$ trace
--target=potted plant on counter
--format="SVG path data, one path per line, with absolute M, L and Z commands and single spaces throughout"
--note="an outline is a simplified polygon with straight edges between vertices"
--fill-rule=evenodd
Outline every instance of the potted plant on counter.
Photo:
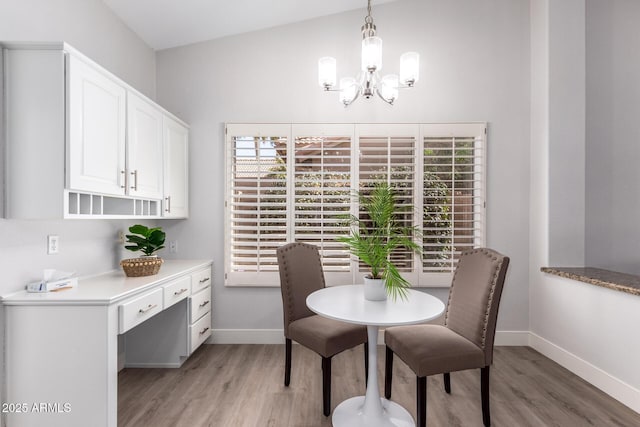
M 120 264 L 128 277 L 136 277 L 147 276 L 157 274 L 163 262 L 163 260 L 154 253 L 164 248 L 164 244 L 166 235 L 161 227 L 149 228 L 143 225 L 137 224 L 129 228 L 130 234 L 126 234 L 126 242 L 125 249 L 135 252 L 141 252 L 145 254 L 138 258 L 126 259 L 121 261 Z
M 392 254 L 397 250 L 402 248 L 413 253 L 420 253 L 421 249 L 414 239 L 420 232 L 417 228 L 403 226 L 400 221 L 401 208 L 396 207 L 393 189 L 385 182 L 380 182 L 371 189 L 367 189 L 356 192 L 360 203 L 361 213 L 366 214 L 363 218 L 351 216 L 351 230 L 349 236 L 342 236 L 337 239 L 347 245 L 352 255 L 358 258 L 361 262 L 369 267 L 369 274 L 365 276 L 364 294 L 367 300 L 385 300 L 389 294 L 394 300 L 398 296 L 406 298 L 406 289 L 412 285 L 401 275 L 397 267 L 392 260 Z

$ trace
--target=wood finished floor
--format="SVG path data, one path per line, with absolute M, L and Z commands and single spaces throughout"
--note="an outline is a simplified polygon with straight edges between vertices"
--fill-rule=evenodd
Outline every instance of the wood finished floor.
M 321 414 L 321 358 L 298 344 L 293 347 L 292 375 L 290 387 L 283 386 L 284 345 L 203 345 L 178 369 L 125 369 L 119 373 L 118 396 L 118 427 L 206 426 L 225 427 L 330 427 L 332 422 Z M 496 347 L 491 375 L 491 406 L 492 426 L 557 426 L 562 427 L 595 426 L 640 426 L 640 415 L 631 410 L 529 347 Z M 482 426 L 479 384 L 479 370 L 451 373 L 452 394 L 448 395 L 443 391 L 442 376 L 429 377 L 428 382 L 428 426 Z M 365 393 L 363 351 L 361 346 L 333 357 L 332 369 L 332 408 L 347 398 Z M 415 376 L 397 356 L 394 361 L 393 400 L 407 408 L 415 419 Z M 378 370 L 381 395 L 383 390 L 384 350 L 379 346 Z

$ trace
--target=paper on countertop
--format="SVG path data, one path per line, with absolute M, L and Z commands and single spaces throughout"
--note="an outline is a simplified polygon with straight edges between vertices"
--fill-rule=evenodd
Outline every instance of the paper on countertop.
M 78 281 L 76 277 L 73 277 L 76 272 L 66 272 L 53 269 L 45 269 L 43 272 L 43 278 L 41 281 L 28 284 L 26 288 L 28 292 L 47 292 L 72 288 L 77 287 Z
M 72 277 L 76 272 L 68 272 L 60 271 L 53 269 L 43 269 L 43 281 L 47 282 L 54 281 L 63 280 Z

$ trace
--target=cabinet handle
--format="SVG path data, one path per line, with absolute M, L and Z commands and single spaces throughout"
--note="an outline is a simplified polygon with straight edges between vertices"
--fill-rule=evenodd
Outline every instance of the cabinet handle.
M 142 314 L 144 314 L 157 307 L 157 304 L 149 304 L 146 308 L 142 309 L 139 309 L 139 313 Z
M 166 206 L 165 211 L 168 213 L 172 212 L 171 211 L 171 198 L 172 197 L 168 196 L 165 198 L 166 202 Z
M 120 185 L 120 188 L 125 189 L 127 185 L 127 175 L 125 170 L 121 170 L 121 172 L 123 184 Z
M 130 187 L 135 191 L 138 191 L 138 170 L 134 170 L 131 174 L 134 178 L 134 185 Z
M 200 304 L 199 305 L 200 308 L 204 307 L 211 301 L 206 301 Z
M 198 283 L 204 283 L 210 280 L 210 279 L 211 278 L 207 277 L 198 281 L 200 282 Z
M 202 331 L 199 332 L 199 335 L 202 335 L 206 333 L 209 329 L 209 327 L 205 327 Z
M 189 290 L 185 288 L 183 288 L 178 291 L 176 291 L 174 292 L 174 296 L 180 295 L 181 294 Z

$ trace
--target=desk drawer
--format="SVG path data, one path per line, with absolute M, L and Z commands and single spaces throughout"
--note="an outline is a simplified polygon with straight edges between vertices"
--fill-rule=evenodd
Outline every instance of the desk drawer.
M 208 287 L 202 290 L 195 294 L 190 297 L 190 323 L 195 323 L 198 319 L 211 310 L 211 289 L 212 288 Z
M 196 272 L 191 275 L 192 279 L 192 292 L 195 293 L 199 290 L 211 285 L 211 268 L 207 268 Z
M 165 309 L 182 300 L 186 298 L 190 295 L 191 291 L 191 276 L 186 277 L 182 278 L 163 286 L 164 296 L 164 309 Z
M 157 289 L 132 300 L 124 303 L 119 306 L 119 333 L 123 333 L 155 315 L 163 310 L 163 289 Z
M 193 353 L 211 334 L 211 313 L 209 312 L 194 324 L 189 326 L 190 330 L 190 353 Z

